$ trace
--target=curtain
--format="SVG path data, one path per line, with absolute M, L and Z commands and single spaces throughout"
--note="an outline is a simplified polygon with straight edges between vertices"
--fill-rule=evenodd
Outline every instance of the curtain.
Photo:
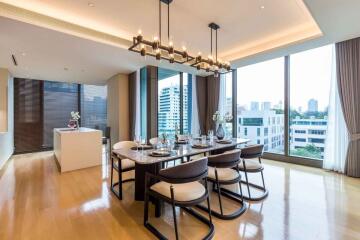
M 137 70 L 136 73 L 136 104 L 135 102 L 136 107 L 135 112 L 136 110 L 135 117 L 135 135 L 136 135 L 140 136 L 141 132 L 141 121 L 140 116 L 141 112 L 140 103 L 140 70 Z
M 206 114 L 207 94 L 207 82 L 206 77 L 196 76 L 196 95 L 198 110 L 199 128 L 202 134 L 205 134 L 206 132 Z
M 360 103 L 360 38 L 354 39 L 342 42 L 336 44 L 337 72 L 338 90 L 344 117 L 349 134 L 349 140 L 350 140 L 347 153 L 345 168 L 345 174 L 352 177 L 360 177 Z
M 136 112 L 137 98 L 137 82 L 136 80 L 137 76 L 137 72 L 132 72 L 134 73 L 129 74 L 129 127 L 130 125 L 129 133 L 130 139 L 134 139 L 136 126 L 136 116 L 137 110 Z
M 206 114 L 206 118 L 205 133 L 209 130 L 216 130 L 216 125 L 212 118 L 213 114 L 217 111 L 218 111 L 219 100 L 220 88 L 220 81 L 219 77 L 214 77 L 214 75 L 212 75 L 207 77 L 207 103 L 206 107 L 207 109 Z
M 191 80 L 192 86 L 192 107 L 192 113 L 191 118 L 192 116 L 191 123 L 191 134 L 198 134 L 200 129 L 199 123 L 198 106 L 197 99 L 196 76 L 194 75 L 192 75 L 192 82 Z
M 329 104 L 328 119 L 328 123 L 326 141 L 325 152 L 324 157 L 323 168 L 337 172 L 344 173 L 345 167 L 346 154 L 348 146 L 348 137 L 346 125 L 342 111 L 341 104 L 338 92 L 336 73 L 336 67 L 335 48 L 333 49 L 332 68 L 332 74 L 331 83 Z

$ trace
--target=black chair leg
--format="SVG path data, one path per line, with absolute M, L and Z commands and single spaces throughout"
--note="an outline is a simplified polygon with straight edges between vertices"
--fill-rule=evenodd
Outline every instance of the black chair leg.
M 217 187 L 218 197 L 220 209 L 221 215 L 223 215 L 223 211 L 221 198 L 221 194 L 220 185 L 218 181 L 217 182 Z
M 177 222 L 176 217 L 176 213 L 174 200 L 174 196 L 173 187 L 171 186 L 170 190 L 171 190 L 172 206 L 173 214 L 174 224 L 175 230 L 176 240 L 178 240 L 179 239 L 178 234 Z
M 243 195 L 242 187 L 241 182 L 240 180 L 239 185 L 241 198 L 241 201 L 244 202 Z
M 122 200 L 122 173 L 120 167 L 121 169 L 121 164 L 119 164 L 118 176 L 119 182 L 119 199 Z
M 265 187 L 265 183 L 264 178 L 263 171 L 261 171 L 262 182 L 263 184 L 263 188 L 266 189 Z
M 243 173 L 245 173 L 246 183 L 248 191 L 248 195 L 250 199 L 251 197 L 250 188 L 248 178 L 248 176 L 245 168 L 245 172 Z

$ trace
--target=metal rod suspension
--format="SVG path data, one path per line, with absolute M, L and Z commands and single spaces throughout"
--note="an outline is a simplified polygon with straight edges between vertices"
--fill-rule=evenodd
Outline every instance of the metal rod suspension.
M 210 27 L 211 35 L 211 57 L 213 53 L 212 50 L 213 45 L 212 40 L 213 39 L 212 34 L 212 29 Z
M 215 42 L 216 46 L 215 44 L 216 50 L 215 49 L 216 53 L 215 52 L 216 55 L 216 59 L 215 57 L 217 63 L 217 58 L 218 48 L 217 50 L 218 46 L 218 33 L 217 35 L 218 29 L 216 29 L 216 44 Z
M 168 5 L 168 43 L 170 40 L 170 8 L 169 10 L 170 6 L 170 2 Z
M 159 39 L 161 45 L 161 0 L 159 0 Z

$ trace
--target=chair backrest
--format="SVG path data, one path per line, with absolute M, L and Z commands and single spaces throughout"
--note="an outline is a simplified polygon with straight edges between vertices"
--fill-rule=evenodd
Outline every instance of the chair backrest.
M 155 138 L 151 138 L 149 141 L 149 142 L 151 145 L 155 145 L 158 144 L 159 139 L 156 137 Z
M 241 158 L 246 159 L 248 159 L 262 157 L 263 153 L 263 151 L 264 145 L 260 144 L 256 144 L 254 145 L 250 145 L 245 147 L 241 149 Z
M 105 130 L 105 136 L 104 134 L 105 137 L 110 139 L 111 137 L 111 127 L 107 126 Z
M 207 169 L 208 161 L 207 157 L 206 157 L 195 160 L 172 167 L 160 170 L 159 175 L 167 180 L 164 181 L 171 183 L 183 183 L 192 182 L 205 178 L 207 175 Z
M 233 149 L 235 150 L 228 151 L 221 154 L 214 155 L 208 156 L 208 165 L 212 167 L 223 168 L 231 168 L 237 166 L 240 161 L 240 157 L 241 153 L 242 150 L 238 149 Z
M 131 141 L 123 141 L 119 142 L 113 145 L 113 149 L 129 149 L 133 147 L 136 147 L 137 146 L 135 142 Z

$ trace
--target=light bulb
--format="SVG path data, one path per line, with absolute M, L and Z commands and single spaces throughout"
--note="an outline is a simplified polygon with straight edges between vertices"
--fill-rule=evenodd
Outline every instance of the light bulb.
M 153 41 L 158 41 L 158 37 L 156 36 L 155 35 L 153 39 L 155 40 Z
M 173 42 L 171 40 L 169 43 L 169 46 L 173 46 Z
M 142 35 L 142 30 L 140 28 L 138 31 L 139 36 L 140 35 Z
M 186 47 L 184 46 L 182 46 L 182 50 L 185 51 L 186 51 Z

